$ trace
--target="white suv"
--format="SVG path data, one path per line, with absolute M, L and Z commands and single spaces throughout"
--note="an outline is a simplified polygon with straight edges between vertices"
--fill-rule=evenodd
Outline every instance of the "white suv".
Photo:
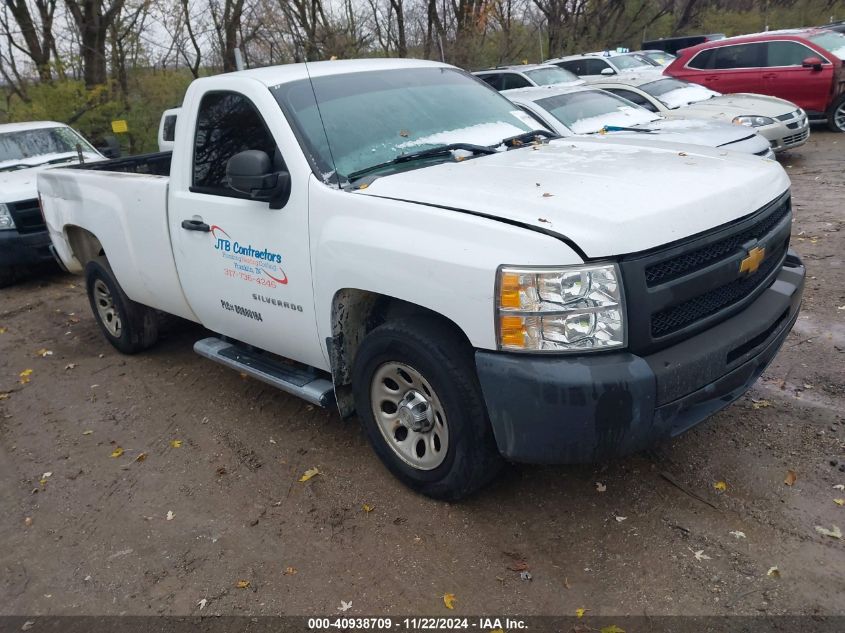
M 606 51 L 568 56 L 550 60 L 544 63 L 557 66 L 583 78 L 592 77 L 606 77 L 631 72 L 643 73 L 648 72 L 658 76 L 662 74 L 662 68 L 658 68 L 650 64 L 638 55 Z
M 534 65 L 505 66 L 473 72 L 472 74 L 481 79 L 499 91 L 522 88 L 554 85 L 559 86 L 563 85 L 571 86 L 584 84 L 584 81 L 569 71 L 554 65 L 546 64 L 538 64 Z

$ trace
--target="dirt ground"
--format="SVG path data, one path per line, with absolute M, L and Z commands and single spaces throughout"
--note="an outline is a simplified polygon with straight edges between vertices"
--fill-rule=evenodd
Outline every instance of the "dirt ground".
M 188 615 L 201 614 L 337 614 L 342 600 L 353 604 L 343 615 L 573 614 L 581 607 L 596 615 L 845 614 L 845 541 L 820 534 L 814 526 L 845 528 L 844 492 L 833 487 L 845 483 L 845 169 L 845 137 L 817 129 L 805 147 L 781 158 L 794 182 L 793 244 L 809 267 L 803 312 L 775 362 L 749 394 L 705 424 L 647 454 L 586 467 L 511 467 L 489 488 L 463 504 L 445 504 L 413 494 L 392 478 L 372 453 L 359 426 L 196 356 L 191 345 L 206 334 L 200 327 L 178 324 L 155 349 L 134 357 L 121 356 L 99 335 L 79 278 L 52 272 L 0 292 L 0 395 L 0 458 L 0 614 Z M 297 478 L 313 466 L 323 473 L 303 484 Z M 443 594 L 456 595 L 455 611 L 444 609 Z M 523 560 L 533 579 L 519 577 Z M 793 486 L 784 484 L 790 470 L 797 474 Z M 26 385 L 18 376 L 31 368 Z

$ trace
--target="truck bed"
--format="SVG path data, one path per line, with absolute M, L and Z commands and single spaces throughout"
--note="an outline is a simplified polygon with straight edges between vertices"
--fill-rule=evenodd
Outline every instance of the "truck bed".
M 71 168 L 88 170 L 116 172 L 161 176 L 169 176 L 172 152 L 158 152 L 145 154 L 77 165 Z

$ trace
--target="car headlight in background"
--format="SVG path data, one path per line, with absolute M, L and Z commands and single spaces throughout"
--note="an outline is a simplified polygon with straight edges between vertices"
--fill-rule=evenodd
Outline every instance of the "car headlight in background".
M 732 121 L 733 124 L 742 125 L 750 127 L 758 127 L 775 123 L 773 118 L 762 116 L 743 115 L 735 117 Z
M 16 229 L 16 227 L 10 211 L 7 205 L 3 203 L 0 203 L 0 230 Z
M 499 269 L 497 283 L 497 329 L 499 349 L 509 351 L 528 351 L 555 352 L 601 350 L 624 347 L 626 343 L 625 334 L 624 310 L 619 269 L 615 264 L 592 265 L 587 264 L 556 269 L 504 267 Z

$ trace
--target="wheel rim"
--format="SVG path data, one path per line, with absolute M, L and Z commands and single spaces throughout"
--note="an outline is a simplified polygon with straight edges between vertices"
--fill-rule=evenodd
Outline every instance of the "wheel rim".
M 399 458 L 408 465 L 419 470 L 432 470 L 442 464 L 448 451 L 449 439 L 447 419 L 440 400 L 430 385 L 417 370 L 403 363 L 389 362 L 381 365 L 374 374 L 371 385 L 371 397 L 373 416 L 385 441 Z
M 834 114 L 834 122 L 838 129 L 845 131 L 845 101 L 843 101 L 836 110 Z
M 121 337 L 122 327 L 121 320 L 116 308 L 112 295 L 107 285 L 102 280 L 97 279 L 94 284 L 93 288 L 95 305 L 100 319 L 103 324 L 110 334 L 117 338 Z

